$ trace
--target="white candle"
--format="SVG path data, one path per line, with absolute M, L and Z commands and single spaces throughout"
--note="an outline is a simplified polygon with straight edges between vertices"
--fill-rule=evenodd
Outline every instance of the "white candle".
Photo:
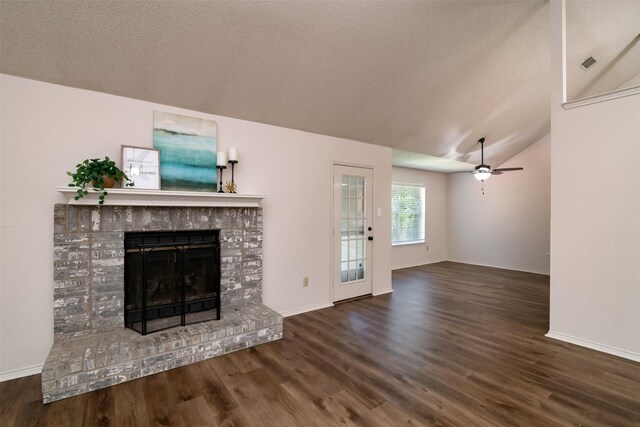
M 238 159 L 237 151 L 236 147 L 230 147 L 228 153 L 228 160 L 231 161 L 237 161 Z
M 225 152 L 217 152 L 217 166 L 226 166 L 227 160 L 227 156 Z

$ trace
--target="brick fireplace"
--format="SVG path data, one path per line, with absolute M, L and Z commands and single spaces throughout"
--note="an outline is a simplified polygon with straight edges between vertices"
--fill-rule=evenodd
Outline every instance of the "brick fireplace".
M 282 338 L 282 316 L 262 304 L 262 209 L 258 207 L 115 206 L 77 206 L 69 204 L 56 204 L 54 210 L 54 343 L 42 372 L 43 399 L 46 403 L 87 392 Z M 126 232 L 173 231 L 178 230 L 219 230 L 221 319 L 175 327 L 143 336 L 135 331 L 124 328 L 124 240 Z

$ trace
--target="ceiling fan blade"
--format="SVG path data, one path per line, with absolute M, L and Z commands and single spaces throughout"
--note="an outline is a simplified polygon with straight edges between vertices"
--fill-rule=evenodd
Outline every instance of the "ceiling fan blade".
M 503 174 L 503 172 L 499 170 L 492 170 L 491 173 L 491 175 L 499 175 Z
M 523 168 L 521 167 L 513 167 L 511 168 L 498 168 L 493 170 L 493 172 L 499 172 L 512 171 L 523 170 Z
M 472 173 L 475 171 L 454 171 L 452 172 L 448 172 L 451 173 Z

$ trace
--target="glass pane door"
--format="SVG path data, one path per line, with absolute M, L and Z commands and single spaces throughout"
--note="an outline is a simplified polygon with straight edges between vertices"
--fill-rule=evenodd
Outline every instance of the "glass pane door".
M 369 168 L 341 165 L 334 165 L 333 188 L 333 264 L 332 297 L 333 301 L 340 301 L 365 295 L 372 293 L 373 249 L 373 170 Z
M 345 284 L 364 279 L 366 261 L 367 257 L 365 239 L 366 241 L 365 231 L 367 210 L 366 203 L 365 177 L 357 176 L 343 175 L 341 185 L 342 190 L 341 207 L 341 283 Z

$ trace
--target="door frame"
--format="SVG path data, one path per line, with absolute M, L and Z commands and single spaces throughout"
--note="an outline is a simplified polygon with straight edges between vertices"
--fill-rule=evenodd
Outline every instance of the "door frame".
M 335 209 L 336 209 L 334 197 L 334 180 L 335 166 L 341 166 L 352 167 L 370 170 L 372 175 L 372 206 L 373 206 L 371 223 L 373 224 L 377 216 L 375 215 L 376 209 L 375 189 L 376 177 L 375 173 L 376 169 L 374 165 L 357 163 L 331 160 L 330 163 L 331 168 L 329 192 L 329 196 L 331 201 L 330 220 L 331 225 L 329 242 L 330 248 L 330 275 L 331 279 L 329 283 L 330 287 L 330 304 L 335 305 L 334 297 L 335 275 L 335 263 L 337 255 L 335 247 L 335 240 L 336 227 L 342 226 L 335 224 Z M 370 268 L 371 286 L 371 295 L 374 295 L 374 279 L 373 268 Z M 372 248 L 370 256 L 370 264 L 374 266 L 374 252 L 372 243 Z

